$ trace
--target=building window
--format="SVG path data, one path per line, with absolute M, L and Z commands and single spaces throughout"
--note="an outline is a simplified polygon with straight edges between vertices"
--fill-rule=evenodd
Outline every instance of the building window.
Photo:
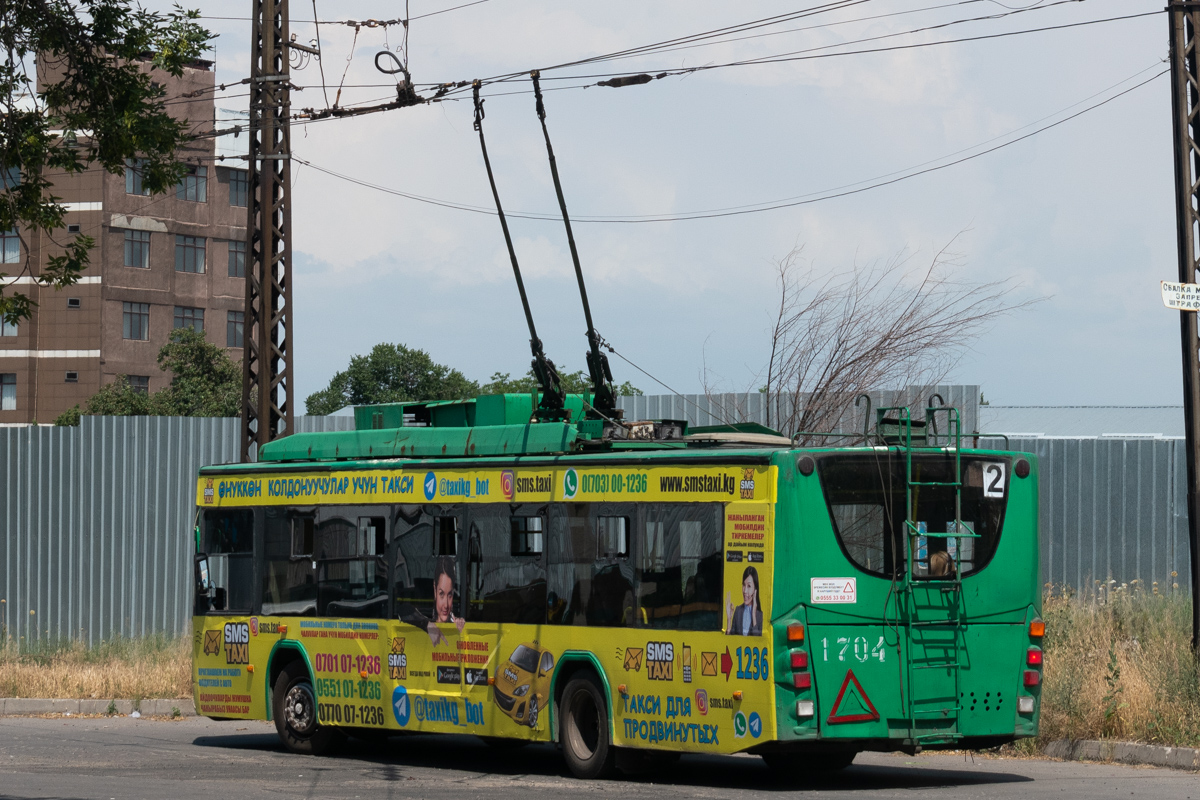
M 236 169 L 231 169 L 229 172 L 230 177 L 229 182 L 229 198 L 230 206 L 245 207 L 248 205 L 248 171 Z
M 148 341 L 150 304 L 123 302 L 123 339 Z
M 19 168 L 15 167 L 4 167 L 0 169 L 0 182 L 2 182 L 2 188 L 6 190 L 14 188 L 20 185 L 21 181 L 21 174 Z
M 18 323 L 8 321 L 2 317 L 0 317 L 0 337 L 15 337 L 19 335 Z
M 136 393 L 149 394 L 149 376 L 127 375 L 128 384 L 131 390 Z
M 74 383 L 78 383 L 78 371 L 65 371 L 65 382 Z
M 202 237 L 195 237 L 180 235 L 176 235 L 175 256 L 175 267 L 177 272 L 200 273 L 205 273 L 206 245 L 206 239 Z
M 143 170 L 145 163 L 145 159 L 126 159 L 125 164 L 126 192 L 130 194 L 147 196 L 150 194 L 148 189 L 144 186 L 143 177 Z
M 72 224 L 68 224 L 67 229 L 68 233 L 75 233 L 77 234 L 81 232 L 81 224 L 76 223 Z
M 174 311 L 174 328 L 178 329 L 183 328 L 190 328 L 198 332 L 203 332 L 204 328 L 204 309 L 200 308 L 184 307 L 175 306 Z
M 81 298 L 67 298 L 67 309 L 81 309 Z
M 228 243 L 228 276 L 235 278 L 245 278 L 246 242 L 230 240 Z
M 207 202 L 207 166 L 186 165 L 187 172 L 176 188 L 176 199 L 196 202 Z
M 240 348 L 244 346 L 244 312 L 238 311 L 229 311 L 227 314 L 227 347 L 233 347 Z
M 0 263 L 9 264 L 15 264 L 20 262 L 20 239 L 15 229 L 0 232 Z
M 128 267 L 149 268 L 150 232 L 146 231 L 124 230 L 124 265 Z
M 16 410 L 16 374 L 7 373 L 5 374 L 0 374 L 0 410 L 7 411 Z

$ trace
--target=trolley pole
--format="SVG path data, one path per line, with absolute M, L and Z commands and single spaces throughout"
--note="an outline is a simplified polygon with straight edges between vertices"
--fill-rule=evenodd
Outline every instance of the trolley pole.
M 288 0 L 253 0 L 253 17 L 250 98 L 246 293 L 244 323 L 243 386 L 241 433 L 241 461 L 249 461 L 257 447 L 293 431 L 292 383 L 291 288 L 290 82 Z
M 1200 258 L 1200 144 L 1196 137 L 1200 132 L 1200 67 L 1197 50 L 1197 32 L 1200 28 L 1200 3 L 1195 0 L 1169 0 L 1170 52 L 1174 146 L 1179 280 L 1183 283 L 1196 284 L 1197 263 Z M 1182 352 L 1187 474 L 1187 505 L 1190 551 L 1190 574 L 1192 601 L 1192 644 L 1194 653 L 1200 654 L 1200 490 L 1198 470 L 1200 466 L 1200 430 L 1197 415 L 1200 410 L 1200 339 L 1196 311 L 1180 311 Z

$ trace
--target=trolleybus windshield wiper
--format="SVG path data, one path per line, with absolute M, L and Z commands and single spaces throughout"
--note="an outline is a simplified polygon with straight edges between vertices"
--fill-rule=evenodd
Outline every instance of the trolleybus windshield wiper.
M 562 420 L 567 418 L 568 412 L 565 408 L 565 396 L 556 367 L 545 355 L 542 342 L 537 334 L 514 247 L 498 193 L 486 146 L 482 123 L 484 118 L 483 101 L 480 97 L 480 81 L 474 81 L 473 92 L 475 114 L 474 129 L 478 132 L 482 153 L 498 215 L 508 250 L 530 335 L 530 344 L 533 357 L 532 368 L 542 397 L 533 412 L 538 420 Z

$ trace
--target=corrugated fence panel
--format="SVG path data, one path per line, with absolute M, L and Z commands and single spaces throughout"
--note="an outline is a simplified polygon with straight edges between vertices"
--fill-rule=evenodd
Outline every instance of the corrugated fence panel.
M 82 637 L 90 641 L 158 632 L 177 634 L 187 631 L 191 595 L 195 476 L 200 466 L 238 460 L 238 421 L 230 419 L 84 417 L 80 428 L 0 427 L 0 634 L 16 637 Z M 1157 582 L 1161 591 L 1189 588 L 1184 447 L 1180 439 L 1101 438 L 1085 439 L 1013 438 L 1010 448 L 1036 453 L 1040 466 L 1040 522 L 1043 580 L 1085 589 L 1102 580 Z M 696 395 L 621 398 L 628 418 L 685 418 L 694 424 L 719 422 L 731 409 L 765 422 L 768 403 L 784 404 L 788 398 L 742 395 L 710 397 Z M 354 422 L 348 417 L 311 418 L 297 418 L 296 431 L 349 430 Z M 974 387 L 942 387 L 948 404 L 977 399 Z M 1000 446 L 999 438 L 981 442 Z
M 1010 449 L 1034 453 L 1039 459 L 1040 528 L 1042 577 L 1045 582 L 1093 591 L 1098 582 L 1111 579 L 1123 584 L 1137 579 L 1150 589 L 1156 582 L 1161 593 L 1172 590 L 1190 591 L 1186 498 L 1186 455 L 1182 439 L 1103 437 L 1067 439 L 1037 438 L 1012 438 Z M 1002 446 L 1001 439 L 983 439 L 983 446 Z
M 754 422 L 778 429 L 781 420 L 789 418 L 797 400 L 795 394 L 737 393 L 632 396 L 617 397 L 617 406 L 624 411 L 624 419 L 666 419 L 687 420 L 692 427 L 748 422 Z M 885 405 L 910 405 L 914 418 L 923 418 L 925 406 L 936 392 L 946 404 L 960 410 L 963 434 L 977 431 L 980 388 L 975 385 L 937 385 L 869 393 L 873 409 Z M 851 406 L 836 430 L 857 432 L 861 430 L 863 409 Z M 945 427 L 944 416 L 937 419 L 939 427 Z M 796 431 L 782 431 L 789 435 Z

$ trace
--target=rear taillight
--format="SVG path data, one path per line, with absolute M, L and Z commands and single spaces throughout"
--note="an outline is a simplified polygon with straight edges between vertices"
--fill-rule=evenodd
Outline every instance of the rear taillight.
M 1026 670 L 1024 673 L 1024 685 L 1027 687 L 1037 687 L 1040 683 L 1040 673 L 1035 670 Z
M 1043 663 L 1043 651 L 1037 647 L 1030 647 L 1027 651 L 1027 657 L 1026 662 L 1028 666 L 1041 666 Z
M 1029 636 L 1032 638 L 1043 638 L 1045 634 L 1045 623 L 1040 619 L 1035 619 L 1030 623 L 1029 630 Z
M 807 651 L 802 648 L 805 634 L 803 623 L 792 623 L 787 625 L 787 639 L 789 644 L 794 646 L 801 645 L 795 649 L 790 650 L 789 655 L 790 667 L 792 671 L 792 686 L 798 690 L 810 690 L 812 686 L 812 675 L 809 669 L 809 657 Z M 804 719 L 805 715 L 798 712 L 798 716 Z M 806 715 L 812 717 L 811 711 Z

